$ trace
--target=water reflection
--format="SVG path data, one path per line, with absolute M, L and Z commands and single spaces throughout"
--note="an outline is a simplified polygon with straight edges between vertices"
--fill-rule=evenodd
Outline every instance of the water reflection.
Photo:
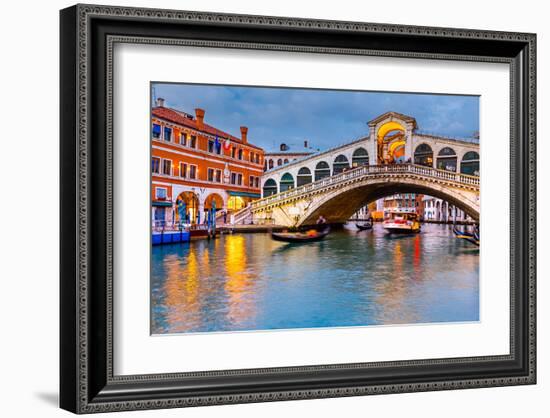
M 424 224 L 421 234 L 409 236 L 389 236 L 376 224 L 374 230 L 357 233 L 354 229 L 335 231 L 325 241 L 301 245 L 293 245 L 272 241 L 267 234 L 227 235 L 217 240 L 154 247 L 152 257 L 152 333 L 173 333 L 343 326 L 459 321 L 474 321 L 479 319 L 479 290 L 478 277 L 479 251 L 466 242 L 455 238 L 449 226 Z

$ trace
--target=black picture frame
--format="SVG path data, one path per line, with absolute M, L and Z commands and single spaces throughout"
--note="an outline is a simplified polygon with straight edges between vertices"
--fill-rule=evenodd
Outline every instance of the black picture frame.
M 535 242 L 536 38 L 535 34 L 256 16 L 89 5 L 76 5 L 61 11 L 60 28 L 61 223 L 60 332 L 60 407 L 76 413 L 84 413 L 374 394 L 529 384 L 536 383 Z M 263 49 L 339 54 L 357 54 L 398 57 L 509 63 L 511 72 L 510 88 L 511 98 L 510 256 L 511 324 L 510 355 L 497 356 L 312 366 L 188 373 L 113 376 L 113 271 L 112 106 L 112 47 L 115 42 L 180 43 L 216 47 Z

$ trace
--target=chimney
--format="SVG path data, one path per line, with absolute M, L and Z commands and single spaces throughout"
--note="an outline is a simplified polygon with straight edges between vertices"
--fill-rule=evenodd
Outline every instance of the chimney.
M 163 98 L 158 98 L 157 97 L 156 102 L 157 107 L 164 107 L 165 103 L 165 99 Z
M 204 125 L 204 118 L 205 112 L 204 110 L 200 108 L 196 108 L 195 111 L 196 118 L 197 122 L 197 126 L 199 129 L 203 129 Z
M 308 146 L 308 140 L 304 140 L 304 148 L 306 148 L 307 150 Z
M 248 127 L 244 126 L 241 126 L 240 128 L 241 134 L 241 138 L 243 143 L 247 143 L 247 139 Z

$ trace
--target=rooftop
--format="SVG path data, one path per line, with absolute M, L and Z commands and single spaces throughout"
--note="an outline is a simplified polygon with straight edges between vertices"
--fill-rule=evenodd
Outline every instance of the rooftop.
M 229 139 L 234 142 L 246 145 L 256 149 L 263 150 L 263 149 L 248 142 L 243 142 L 242 139 L 231 134 L 216 128 L 206 123 L 203 123 L 201 128 L 199 128 L 198 123 L 195 117 L 185 112 L 172 108 L 161 106 L 157 106 L 152 108 L 152 115 L 158 118 L 189 128 L 212 135 L 217 136 L 221 139 Z

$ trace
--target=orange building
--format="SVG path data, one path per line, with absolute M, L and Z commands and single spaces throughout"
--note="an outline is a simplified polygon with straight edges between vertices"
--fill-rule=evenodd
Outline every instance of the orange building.
M 164 106 L 164 99 L 158 99 L 156 105 L 152 110 L 152 160 L 151 164 L 152 176 L 151 189 L 152 203 L 152 219 L 155 226 L 168 228 L 176 226 L 180 223 L 190 224 L 203 223 L 207 220 L 209 211 L 215 207 L 218 216 L 223 216 L 223 212 L 227 212 L 227 223 L 232 213 L 244 207 L 252 200 L 260 198 L 260 178 L 263 172 L 264 156 L 263 149 L 248 142 L 248 127 L 240 126 L 241 138 L 236 137 L 205 123 L 205 110 L 195 108 L 195 115 Z

